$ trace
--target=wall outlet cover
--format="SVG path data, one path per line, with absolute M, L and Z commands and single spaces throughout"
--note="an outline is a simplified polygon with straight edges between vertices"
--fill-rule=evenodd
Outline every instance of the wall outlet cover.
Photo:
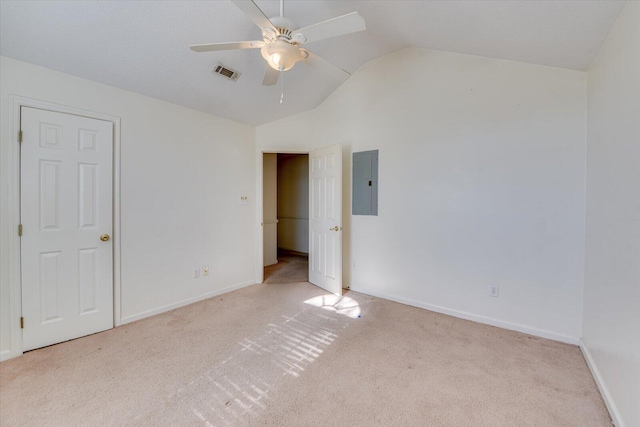
M 499 297 L 499 286 L 497 285 L 490 285 L 488 290 L 489 292 L 489 296 L 494 297 Z

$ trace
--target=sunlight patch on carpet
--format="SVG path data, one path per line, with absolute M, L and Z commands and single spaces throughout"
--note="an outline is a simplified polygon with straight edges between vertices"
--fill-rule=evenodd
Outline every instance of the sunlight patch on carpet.
M 166 421 L 170 424 L 174 421 L 183 424 L 193 423 L 203 425 L 231 425 L 244 424 L 248 417 L 256 419 L 261 412 L 265 411 L 267 403 L 277 389 L 291 379 L 297 378 L 317 360 L 338 337 L 340 331 L 347 327 L 351 320 L 351 316 L 337 316 L 310 307 L 292 316 L 282 315 L 278 322 L 268 323 L 260 334 L 242 340 L 228 358 L 180 388 L 168 397 L 167 407 L 190 407 L 191 414 L 175 414 L 180 418 Z M 354 306 L 347 301 L 337 305 L 338 301 L 333 304 L 337 308 L 331 311 L 342 314 L 353 313 Z M 310 304 L 314 307 L 327 308 L 323 305 Z M 331 301 L 326 299 L 327 304 Z
M 358 302 L 352 298 L 345 296 L 338 296 L 331 294 L 318 296 L 307 300 L 304 303 L 343 315 L 352 318 L 357 318 L 361 317 L 361 310 Z

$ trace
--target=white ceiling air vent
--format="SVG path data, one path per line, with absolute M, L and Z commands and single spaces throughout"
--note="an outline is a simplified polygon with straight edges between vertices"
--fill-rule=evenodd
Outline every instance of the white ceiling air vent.
M 241 74 L 238 72 L 222 65 L 223 64 L 218 64 L 213 70 L 214 73 L 226 78 L 232 81 L 236 81 L 240 76 Z

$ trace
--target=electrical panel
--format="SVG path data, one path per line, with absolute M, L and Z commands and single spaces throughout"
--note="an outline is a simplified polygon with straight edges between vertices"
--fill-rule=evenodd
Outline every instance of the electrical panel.
M 353 158 L 352 179 L 353 183 L 352 190 L 352 215 L 373 215 L 377 216 L 378 212 L 378 150 L 366 151 L 353 153 Z

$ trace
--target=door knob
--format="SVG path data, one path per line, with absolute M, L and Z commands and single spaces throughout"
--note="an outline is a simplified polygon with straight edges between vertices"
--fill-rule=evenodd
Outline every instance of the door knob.
M 100 240 L 104 242 L 108 241 L 110 238 L 111 237 L 107 234 L 104 234 L 100 236 Z
M 330 228 L 330 231 L 339 231 L 340 228 L 338 226 L 334 226 L 336 227 Z

